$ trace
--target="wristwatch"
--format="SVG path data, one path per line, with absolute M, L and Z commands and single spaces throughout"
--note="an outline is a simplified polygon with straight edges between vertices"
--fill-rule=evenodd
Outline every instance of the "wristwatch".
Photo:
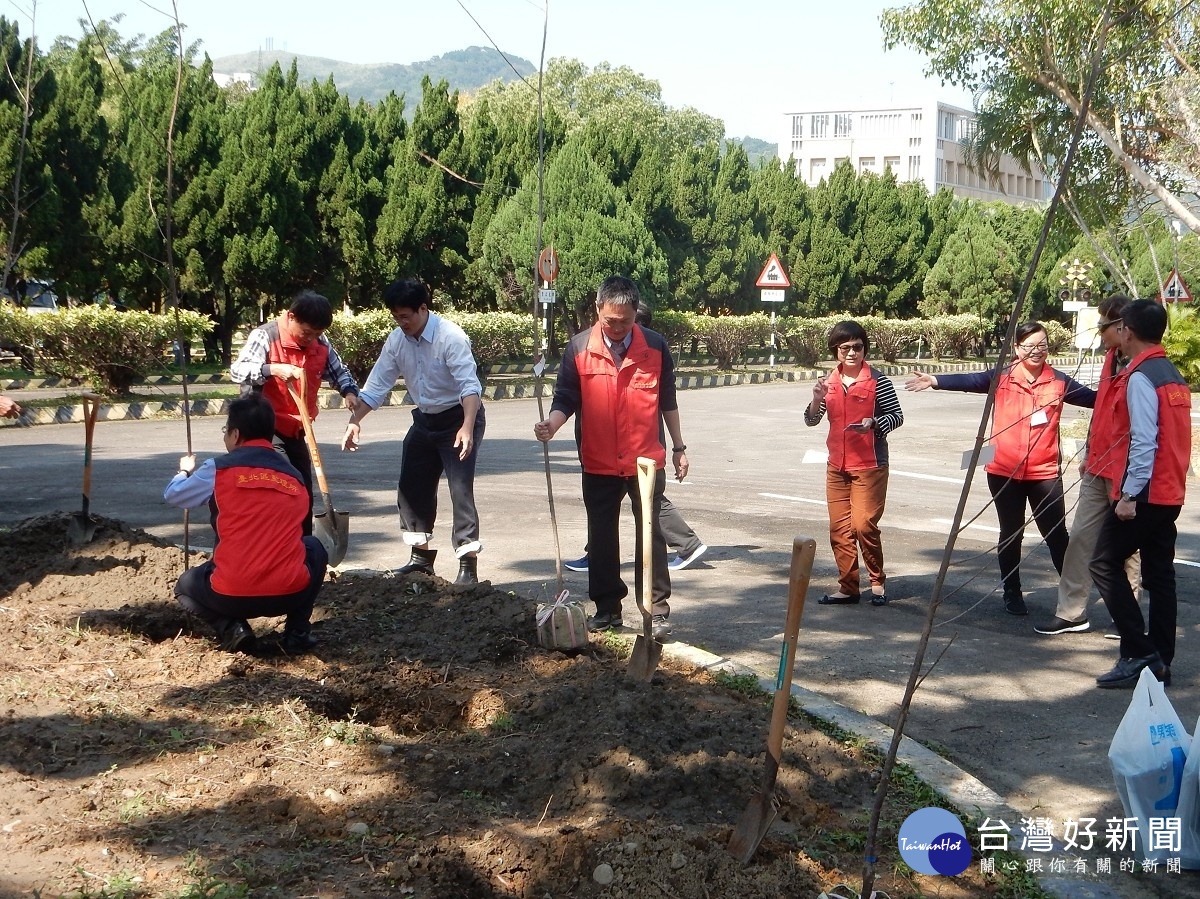
M 1122 493 L 1120 499 L 1122 501 L 1136 502 L 1137 500 L 1135 496 L 1131 494 L 1126 493 Z

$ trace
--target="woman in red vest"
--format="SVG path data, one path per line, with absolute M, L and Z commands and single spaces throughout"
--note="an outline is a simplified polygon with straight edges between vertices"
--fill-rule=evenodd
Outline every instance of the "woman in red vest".
M 1049 549 L 1055 569 L 1060 575 L 1069 541 L 1060 465 L 1059 424 L 1064 403 L 1093 409 L 1097 393 L 1047 364 L 1049 345 L 1046 330 L 1039 321 L 1021 323 L 1015 334 L 1016 360 L 1001 374 L 995 396 L 991 443 L 995 455 L 986 466 L 988 485 L 996 510 L 1000 532 L 997 557 L 1004 586 L 1003 602 L 1006 612 L 1020 617 L 1028 614 L 1021 587 L 1020 566 L 1026 505 L 1030 508 L 1034 520 Z M 904 387 L 909 390 L 938 389 L 987 394 L 993 375 L 988 372 L 935 376 L 917 371 Z
M 826 489 L 830 521 L 830 539 L 839 574 L 839 591 L 820 598 L 820 604 L 857 604 L 860 600 L 860 550 L 870 578 L 872 604 L 883 605 L 888 602 L 879 522 L 884 511 L 888 476 L 888 434 L 903 424 L 904 418 L 893 384 L 866 363 L 870 339 L 861 325 L 854 321 L 842 321 L 832 328 L 827 342 L 838 363 L 833 372 L 815 383 L 812 400 L 804 412 L 805 424 L 815 427 L 828 412 L 829 423 Z

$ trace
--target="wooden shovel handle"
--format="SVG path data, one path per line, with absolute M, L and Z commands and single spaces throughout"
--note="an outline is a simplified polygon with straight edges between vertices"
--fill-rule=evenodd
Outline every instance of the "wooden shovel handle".
M 637 604 L 645 622 L 651 622 L 653 567 L 653 497 L 656 474 L 656 464 L 653 459 L 646 457 L 638 457 L 636 461 L 638 476 L 639 497 L 641 509 L 641 556 L 639 560 L 641 571 L 641 590 L 634 593 Z
M 329 491 L 312 424 L 307 408 L 306 397 L 306 378 L 302 377 L 299 381 L 299 392 L 293 389 L 288 378 L 287 389 L 298 409 L 301 419 L 306 439 L 320 491 L 324 495 L 328 495 Z
M 790 698 L 798 635 L 815 556 L 816 542 L 812 537 L 796 536 L 794 540 L 790 568 L 788 601 L 784 637 L 776 683 L 768 743 L 768 770 L 772 769 L 772 760 L 777 770 L 781 756 L 782 744 Z

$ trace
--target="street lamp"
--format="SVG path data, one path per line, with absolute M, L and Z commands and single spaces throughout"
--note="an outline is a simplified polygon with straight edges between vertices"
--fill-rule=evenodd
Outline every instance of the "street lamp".
M 1184 230 L 1184 225 L 1182 221 L 1172 218 L 1170 222 L 1170 227 L 1173 238 L 1173 267 L 1174 275 L 1168 286 L 1168 293 L 1164 298 L 1170 301 L 1178 301 L 1179 269 L 1179 260 L 1178 256 L 1179 242 Z

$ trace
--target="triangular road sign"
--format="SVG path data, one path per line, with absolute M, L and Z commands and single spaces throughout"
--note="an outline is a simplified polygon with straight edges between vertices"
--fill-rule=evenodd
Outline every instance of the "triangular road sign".
M 756 286 L 762 288 L 785 288 L 790 287 L 790 282 L 783 268 L 776 255 L 772 253 L 767 263 L 756 281 Z
M 1160 295 L 1163 302 L 1192 302 L 1192 297 L 1187 286 L 1176 270 L 1173 269 Z

